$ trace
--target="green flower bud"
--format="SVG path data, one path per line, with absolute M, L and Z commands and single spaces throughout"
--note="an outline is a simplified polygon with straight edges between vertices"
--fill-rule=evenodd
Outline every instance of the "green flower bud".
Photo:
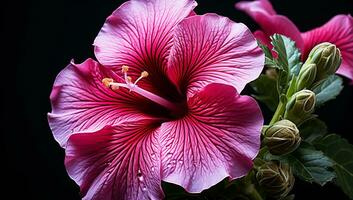
M 284 117 L 284 118 L 289 120 L 293 122 L 298 125 L 299 124 L 313 113 L 315 106 L 316 98 L 315 93 L 309 90 L 301 90 L 293 95 L 288 102 L 286 107 L 286 111 Z
M 295 179 L 289 166 L 285 164 L 272 161 L 266 163 L 259 167 L 256 174 L 256 178 L 259 184 L 264 190 L 268 195 L 276 199 L 281 199 L 287 196 L 288 194 L 292 189 L 294 184 Z
M 304 65 L 307 64 L 316 64 L 317 68 L 316 81 L 320 81 L 320 80 L 324 79 L 330 75 L 333 75 L 338 69 L 342 61 L 342 58 L 340 50 L 333 44 L 326 42 L 324 42 L 314 47 L 309 54 L 308 58 L 305 63 Z
M 287 154 L 295 150 L 299 145 L 301 141 L 301 138 L 298 129 L 294 123 L 288 120 L 282 120 L 277 122 L 267 129 L 265 133 L 265 137 L 263 141 L 265 145 L 267 145 L 268 148 L 271 154 L 276 155 L 282 155 Z
M 314 64 L 310 63 L 312 64 L 307 64 L 303 65 L 300 71 L 297 82 L 297 86 L 296 91 L 298 91 L 306 88 L 310 88 L 310 87 L 314 82 L 316 79 L 317 69 L 316 64 Z

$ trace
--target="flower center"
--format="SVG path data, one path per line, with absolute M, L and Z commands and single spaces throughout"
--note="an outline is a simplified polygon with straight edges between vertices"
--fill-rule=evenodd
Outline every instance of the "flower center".
M 169 101 L 153 93 L 139 87 L 137 84 L 141 79 L 145 78 L 150 74 L 146 71 L 143 71 L 140 76 L 134 81 L 136 82 L 132 82 L 132 78 L 127 74 L 129 67 L 125 65 L 122 66 L 122 71 L 124 75 L 124 79 L 125 83 L 122 83 L 116 82 L 111 78 L 103 78 L 102 83 L 107 87 L 114 91 L 119 90 L 120 87 L 127 88 L 130 92 L 134 92 L 170 110 L 173 113 L 178 113 L 178 107 L 176 104 Z

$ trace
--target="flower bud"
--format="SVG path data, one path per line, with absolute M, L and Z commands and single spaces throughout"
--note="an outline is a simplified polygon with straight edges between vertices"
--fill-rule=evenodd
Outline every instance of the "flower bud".
M 287 104 L 285 113 L 284 118 L 289 120 L 293 122 L 297 125 L 308 117 L 313 113 L 315 106 L 316 98 L 315 93 L 309 90 L 301 90 L 292 96 Z
M 268 148 L 271 154 L 276 155 L 282 155 L 287 154 L 295 150 L 299 145 L 301 141 L 301 138 L 299 134 L 299 130 L 298 129 L 294 123 L 288 120 L 282 120 L 277 122 L 267 129 L 265 133 L 265 137 L 263 141 L 265 145 L 267 145 Z
M 288 193 L 292 190 L 294 183 L 295 179 L 289 166 L 285 164 L 272 161 L 266 163 L 259 167 L 256 174 L 256 178 L 259 184 L 264 190 L 268 195 L 276 199 L 280 199 L 283 198 L 288 195 Z
M 338 69 L 341 63 L 342 59 L 340 51 L 335 45 L 327 42 L 324 42 L 314 47 L 309 54 L 308 58 L 304 65 L 307 64 L 316 64 L 317 68 L 316 81 L 320 81 L 320 80 L 324 79 L 330 75 L 333 75 Z
M 310 87 L 314 82 L 316 79 L 317 69 L 316 64 L 314 64 L 310 63 L 312 64 L 307 64 L 303 65 L 300 71 L 297 82 L 297 86 L 296 91 L 298 91 L 306 88 L 310 88 Z

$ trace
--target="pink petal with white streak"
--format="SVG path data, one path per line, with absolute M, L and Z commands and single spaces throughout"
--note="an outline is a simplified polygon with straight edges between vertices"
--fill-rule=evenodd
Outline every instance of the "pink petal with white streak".
M 160 184 L 160 165 L 158 137 L 158 122 L 157 124 L 150 120 L 128 121 L 114 126 L 107 126 L 100 130 L 95 132 L 83 133 L 78 133 L 71 136 L 68 141 L 66 152 L 65 165 L 70 176 L 80 187 L 82 196 L 84 200 L 137 200 L 162 199 L 163 193 Z
M 255 39 L 250 30 L 244 24 L 232 22 L 230 19 L 213 14 L 205 14 L 207 15 L 189 17 L 181 22 L 175 30 L 174 43 L 170 55 L 168 66 L 168 74 L 171 80 L 178 86 L 181 93 L 188 92 L 188 97 L 210 83 L 218 83 L 229 84 L 235 87 L 240 92 L 247 83 L 257 78 L 263 69 L 264 61 L 264 56 Z
M 302 34 L 305 44 L 304 58 L 306 58 L 310 52 L 313 47 L 320 43 L 325 42 L 329 42 L 335 44 L 340 50 L 342 54 L 343 61 L 337 73 L 347 77 L 347 78 L 351 79 L 353 84 L 353 20 L 352 16 L 348 15 L 338 15 L 332 18 L 332 19 L 322 26 L 309 31 Z
M 160 141 L 162 148 L 161 161 L 162 159 L 162 180 L 177 184 L 183 187 L 189 192 L 197 193 L 214 185 L 226 177 L 236 178 L 244 176 L 251 168 L 253 164 L 252 161 L 258 153 L 260 145 L 260 131 L 263 124 L 263 119 L 260 108 L 253 98 L 246 96 L 240 96 L 233 86 L 214 83 L 207 86 L 194 96 L 190 98 L 188 103 L 190 112 L 185 118 L 174 121 L 163 123 L 160 129 L 161 137 Z

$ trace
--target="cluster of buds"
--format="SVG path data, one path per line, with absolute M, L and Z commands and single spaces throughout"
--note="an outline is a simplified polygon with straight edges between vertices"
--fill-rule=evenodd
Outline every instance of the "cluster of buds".
M 267 195 L 275 199 L 282 199 L 287 196 L 292 189 L 295 181 L 291 168 L 286 164 L 278 162 L 272 161 L 268 161 L 270 162 L 267 162 L 262 165 L 257 169 L 256 178 L 260 187 L 265 191 Z
M 338 69 L 342 61 L 342 57 L 339 49 L 333 44 L 325 42 L 314 47 L 309 54 L 309 55 L 302 67 L 299 74 L 297 84 L 297 91 L 307 88 L 308 90 L 314 86 L 322 80 L 323 80 L 329 76 L 334 74 Z
M 276 155 L 284 155 L 289 153 L 295 150 L 299 146 L 301 142 L 301 138 L 298 129 L 294 123 L 288 120 L 282 120 L 277 122 L 270 127 L 266 130 L 265 135 L 263 142 L 268 148 L 271 154 Z
M 276 112 L 281 113 L 278 118 L 273 118 L 276 122 L 266 129 L 264 135 L 263 144 L 267 146 L 269 152 L 274 155 L 279 156 L 288 154 L 296 150 L 299 146 L 302 140 L 297 126 L 311 117 L 315 109 L 316 99 L 315 93 L 310 91 L 320 84 L 327 78 L 335 73 L 338 69 L 342 61 L 340 50 L 333 44 L 326 42 L 313 47 L 307 59 L 303 65 L 299 73 L 298 78 L 293 81 L 289 87 L 291 90 L 286 95 L 288 98 Z M 276 199 L 284 199 L 292 189 L 295 181 L 291 168 L 286 164 L 276 161 L 268 161 L 256 169 L 256 178 L 259 185 L 266 193 L 270 197 Z M 278 75 L 274 69 L 267 69 L 266 74 L 269 78 L 278 79 Z M 282 117 L 284 120 L 276 121 Z

